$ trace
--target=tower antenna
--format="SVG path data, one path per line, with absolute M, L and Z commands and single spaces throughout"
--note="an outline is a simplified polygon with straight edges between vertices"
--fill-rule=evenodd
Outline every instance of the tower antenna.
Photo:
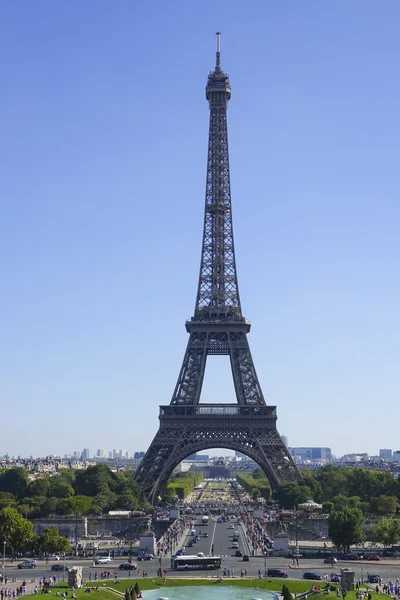
M 221 32 L 217 32 L 216 35 L 217 41 L 216 60 L 216 69 L 220 69 L 221 68 L 220 53 L 220 40 Z

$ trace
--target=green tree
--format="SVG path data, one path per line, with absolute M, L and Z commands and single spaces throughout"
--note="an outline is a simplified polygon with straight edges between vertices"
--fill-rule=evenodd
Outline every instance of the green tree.
M 373 512 L 383 515 L 395 514 L 398 508 L 398 497 L 394 496 L 381 495 L 371 501 L 371 505 Z
M 366 538 L 363 530 L 363 526 L 365 519 L 363 514 L 360 509 L 345 507 L 340 510 L 335 510 L 330 514 L 329 523 L 329 536 L 337 548 L 349 551 L 350 546 L 361 542 Z
M 88 467 L 86 470 L 79 471 L 76 475 L 75 483 L 74 484 L 76 495 L 94 496 L 114 490 L 116 483 L 115 478 L 108 467 L 102 463 L 97 465 Z
M 74 495 L 74 490 L 71 484 L 66 481 L 62 478 L 56 477 L 52 477 L 50 483 L 49 496 L 57 498 L 66 498 L 70 497 Z
M 49 494 L 50 486 L 50 477 L 40 477 L 29 483 L 27 491 L 27 495 L 31 497 L 40 496 L 44 497 Z
M 54 525 L 46 528 L 43 532 L 37 539 L 37 547 L 40 553 L 44 555 L 52 554 L 58 552 L 68 552 L 71 550 L 70 545 L 66 537 L 60 536 L 58 529 Z
M 288 482 L 281 485 L 277 493 L 277 496 L 280 506 L 287 509 L 293 509 L 298 505 L 312 498 L 312 492 L 309 487 L 298 482 Z
M 387 517 L 381 517 L 376 525 L 373 526 L 372 529 L 377 541 L 381 543 L 385 546 L 389 546 L 394 544 L 400 540 L 400 520 Z
M 307 486 L 312 492 L 311 498 L 313 498 L 316 502 L 320 502 L 322 499 L 322 487 L 319 481 L 315 478 L 315 473 L 307 469 L 304 468 L 299 470 L 301 474 L 303 479 L 303 484 Z
M 18 498 L 23 498 L 26 494 L 28 486 L 28 475 L 25 469 L 21 467 L 17 467 L 9 469 L 2 472 L 0 476 L 0 491 L 12 493 L 14 495 Z
M 80 515 L 89 514 L 92 504 L 92 498 L 83 495 L 79 495 L 68 498 L 60 500 L 59 506 L 60 508 L 60 514 L 69 515 L 75 514 Z
M 8 549 L 12 550 L 13 555 L 18 552 L 23 552 L 28 546 L 36 538 L 33 529 L 33 524 L 25 519 L 15 508 L 5 508 L 0 511 L 0 539 L 5 541 Z
M 58 470 L 58 474 L 60 478 L 68 483 L 73 486 L 75 482 L 77 471 L 74 469 L 71 468 L 67 469 L 60 469 Z
M 328 501 L 333 497 L 340 494 L 347 495 L 348 493 L 348 483 L 344 468 L 336 467 L 331 465 L 328 465 L 318 470 L 315 477 L 321 486 L 322 493 L 321 499 L 324 501 Z
M 132 511 L 138 509 L 139 505 L 137 496 L 133 494 L 133 492 L 129 490 L 125 490 L 122 494 L 119 495 L 116 501 L 117 507 L 122 510 L 128 510 Z
M 255 479 L 261 479 L 265 478 L 265 474 L 263 470 L 259 467 L 257 467 L 252 473 L 252 477 Z
M 109 492 L 110 493 L 99 494 L 94 497 L 92 501 L 92 505 L 91 510 L 94 514 L 103 514 L 109 510 L 116 506 L 117 496 L 115 493 Z
M 16 499 L 15 495 L 9 492 L 0 492 L 0 510 L 6 507 L 15 507 L 17 503 L 17 499 Z

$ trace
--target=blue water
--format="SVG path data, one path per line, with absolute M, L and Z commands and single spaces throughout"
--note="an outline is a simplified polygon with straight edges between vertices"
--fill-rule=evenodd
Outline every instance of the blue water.
M 253 600 L 276 600 L 276 595 L 270 592 L 254 588 L 224 587 L 217 584 L 210 586 L 167 587 L 161 587 L 155 590 L 150 590 L 143 593 L 144 600 L 156 600 L 163 598 L 170 600 Z

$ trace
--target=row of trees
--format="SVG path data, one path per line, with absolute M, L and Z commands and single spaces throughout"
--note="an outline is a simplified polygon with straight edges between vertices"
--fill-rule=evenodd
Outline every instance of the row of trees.
M 238 483 L 245 489 L 253 500 L 255 500 L 260 497 L 264 498 L 266 500 L 270 500 L 272 493 L 271 487 L 269 481 L 265 476 L 263 472 L 259 467 L 250 475 L 242 475 L 238 474 L 237 479 Z
M 21 467 L 4 470 L 0 473 L 0 510 L 5 507 L 11 507 L 16 509 L 25 517 L 31 518 L 48 516 L 52 514 L 62 515 L 77 514 L 102 514 L 111 510 L 137 510 L 148 506 L 139 486 L 133 479 L 133 471 L 119 472 L 114 473 L 105 465 L 101 464 L 89 467 L 85 470 L 63 469 L 59 471 L 57 476 L 49 477 L 39 477 L 30 482 L 27 472 Z
M 185 473 L 179 473 L 172 477 L 168 484 L 166 489 L 163 494 L 164 502 L 168 504 L 178 498 L 183 501 L 193 488 L 197 486 L 203 481 L 204 475 L 203 473 L 193 472 L 187 472 Z
M 360 510 L 363 514 L 373 514 L 386 515 L 396 513 L 399 506 L 400 496 L 400 481 L 387 471 L 383 472 L 356 468 L 336 467 L 330 465 L 313 472 L 307 469 L 302 469 L 303 481 L 283 484 L 277 494 L 277 498 L 282 507 L 290 509 L 307 500 L 312 499 L 323 504 L 326 511 L 330 513 L 347 508 L 351 509 L 355 508 Z
M 59 535 L 59 530 L 55 527 L 47 527 L 41 535 L 35 534 L 32 523 L 23 517 L 15 508 L 3 508 L 0 512 L 0 539 L 5 541 L 7 553 L 15 556 L 29 550 L 39 555 L 48 555 L 57 552 L 69 552 L 71 549 L 68 540 L 64 537 Z

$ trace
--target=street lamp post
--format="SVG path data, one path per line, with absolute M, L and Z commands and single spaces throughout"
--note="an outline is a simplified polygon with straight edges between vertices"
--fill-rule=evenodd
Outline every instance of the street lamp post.
M 267 553 L 265 553 L 264 558 L 264 576 L 266 579 L 267 575 Z
M 4 582 L 4 578 L 5 560 L 6 542 L 7 541 L 4 541 L 3 544 L 3 557 L 2 572 L 2 576 Z
M 130 527 L 129 531 L 130 539 L 129 560 L 129 564 L 132 564 L 132 512 L 130 515 Z
M 363 584 L 363 555 L 360 556 L 361 564 L 361 584 Z

